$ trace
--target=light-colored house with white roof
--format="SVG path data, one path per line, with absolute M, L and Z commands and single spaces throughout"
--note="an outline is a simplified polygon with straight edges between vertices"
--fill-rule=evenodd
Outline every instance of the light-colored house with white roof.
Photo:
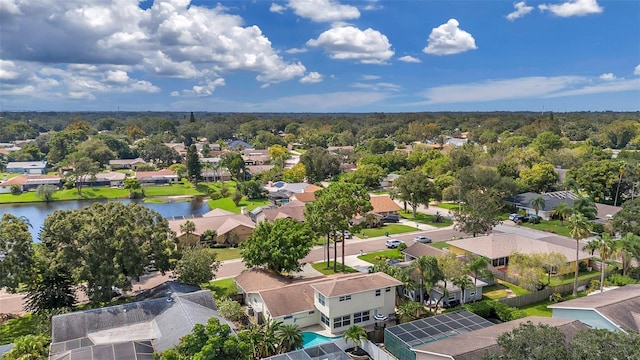
M 47 161 L 29 161 L 27 162 L 8 162 L 6 166 L 6 173 L 14 173 L 34 175 L 42 174 L 46 174 Z
M 332 334 L 340 334 L 352 325 L 366 326 L 374 324 L 376 315 L 388 317 L 394 315 L 395 307 L 396 287 L 401 285 L 401 282 L 381 272 L 368 274 L 350 274 L 295 281 L 263 270 L 253 269 L 239 275 L 235 279 L 238 288 L 244 295 L 246 304 L 251 306 L 255 317 L 260 321 L 268 320 L 280 321 L 286 324 L 295 324 L 301 327 L 320 325 Z

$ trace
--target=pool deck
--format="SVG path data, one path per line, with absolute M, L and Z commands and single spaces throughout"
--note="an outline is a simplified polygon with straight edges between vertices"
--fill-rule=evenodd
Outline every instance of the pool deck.
M 330 338 L 337 337 L 341 336 L 345 330 L 337 334 L 333 334 L 326 329 L 320 325 L 314 325 L 299 329 L 303 332 L 313 332 Z M 391 318 L 384 321 L 378 321 L 377 323 L 379 329 L 389 327 L 397 325 L 396 324 L 395 318 L 391 319 Z M 364 327 L 366 331 L 371 331 L 375 330 L 376 324 L 365 325 Z

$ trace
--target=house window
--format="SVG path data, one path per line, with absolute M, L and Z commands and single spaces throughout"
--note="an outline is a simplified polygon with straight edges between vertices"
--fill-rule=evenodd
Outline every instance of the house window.
M 327 326 L 330 326 L 330 323 L 328 317 L 323 313 L 322 312 L 320 317 L 321 321 L 321 322 Z
M 308 314 L 311 315 L 315 313 L 315 311 L 311 310 L 313 311 L 309 311 Z
M 322 305 L 324 306 L 325 304 L 325 299 L 324 295 L 323 295 L 319 293 L 318 294 L 318 302 Z
M 294 316 L 291 315 L 287 315 L 289 316 L 285 316 L 284 319 L 284 320 L 289 319 L 290 319 Z
M 469 298 L 474 298 L 476 294 L 475 291 L 469 291 L 468 294 Z
M 378 297 L 376 296 L 381 296 L 381 291 L 380 289 L 376 289 L 375 292 L 375 296 Z
M 344 295 L 346 296 L 341 296 L 339 297 L 339 301 L 346 301 L 351 300 L 351 295 Z
M 385 287 L 385 292 L 390 292 L 391 290 L 390 286 L 389 288 L 388 286 L 386 289 Z
M 370 317 L 370 311 L 362 311 L 364 312 L 360 312 L 354 313 L 353 318 L 353 320 L 354 324 L 358 324 L 357 323 L 369 321 Z
M 452 301 L 450 300 L 454 300 L 456 299 L 456 295 L 454 294 L 449 294 L 448 299 L 448 300 Z
M 344 316 L 340 317 L 336 317 L 334 318 L 334 322 L 333 329 L 345 326 L 349 326 L 351 322 L 350 315 L 346 315 Z

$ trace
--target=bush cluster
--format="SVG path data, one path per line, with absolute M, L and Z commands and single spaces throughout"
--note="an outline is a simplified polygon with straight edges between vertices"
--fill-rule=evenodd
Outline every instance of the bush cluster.
M 509 321 L 526 317 L 526 313 L 524 311 L 493 300 L 484 300 L 478 302 L 465 304 L 463 307 L 467 310 L 476 314 L 486 319 L 492 319 L 490 318 L 498 319 L 503 322 Z
M 606 283 L 615 286 L 623 286 L 631 284 L 636 284 L 639 282 L 638 281 L 629 276 L 623 275 L 616 273 L 611 275 L 607 278 Z

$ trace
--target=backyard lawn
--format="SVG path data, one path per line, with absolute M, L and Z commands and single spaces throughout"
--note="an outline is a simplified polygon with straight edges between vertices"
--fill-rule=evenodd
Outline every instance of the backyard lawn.
M 143 188 L 146 196 L 150 197 L 159 196 L 172 196 L 195 195 L 207 195 L 201 192 L 190 183 L 186 182 L 183 184 L 175 184 L 160 186 L 144 186 Z
M 436 205 L 435 206 L 443 209 L 450 210 L 455 210 L 459 209 L 459 204 L 457 203 L 444 202 Z
M 233 259 L 237 259 L 241 257 L 240 253 L 242 249 L 236 248 L 215 248 L 214 251 L 216 252 L 218 261 L 224 261 Z
M 552 317 L 552 310 L 546 307 L 549 305 L 555 304 L 554 302 L 547 300 L 537 303 L 532 304 L 519 308 L 522 310 L 529 316 L 533 316 Z
M 574 272 L 560 276 L 552 276 L 549 286 L 555 286 L 573 283 L 574 279 Z M 600 280 L 600 271 L 592 271 L 590 272 L 579 272 L 578 276 L 578 280 L 589 279 L 591 278 Z M 548 278 L 546 277 L 540 280 L 546 284 Z
M 53 193 L 53 200 L 71 200 L 94 199 L 124 199 L 128 198 L 129 190 L 109 188 L 107 187 L 95 188 L 86 187 L 82 189 L 82 196 L 78 196 L 76 188 L 71 189 L 59 190 Z M 18 203 L 39 202 L 43 201 L 41 198 L 37 197 L 35 191 L 29 191 L 19 195 L 7 194 L 0 194 L 0 203 Z
M 218 208 L 235 213 L 239 214 L 242 207 L 246 207 L 246 211 L 250 211 L 260 206 L 268 205 L 269 203 L 267 198 L 253 199 L 243 199 L 237 208 L 230 196 L 225 198 L 214 200 L 208 200 L 207 203 L 211 210 Z
M 378 264 L 386 262 L 387 260 L 394 259 L 402 260 L 403 256 L 398 249 L 391 249 L 387 250 L 369 253 L 362 255 L 358 256 L 358 260 L 359 259 L 366 261 L 372 264 Z
M 531 292 L 527 290 L 507 282 L 501 280 L 497 280 L 497 283 L 491 286 L 487 286 L 483 288 L 483 297 L 485 297 L 494 300 L 507 297 L 507 290 L 509 289 L 517 296 L 518 296 L 530 293 Z
M 413 217 L 413 212 L 410 210 L 405 212 L 403 209 L 397 212 L 403 218 L 416 222 L 436 227 L 446 227 L 451 225 L 454 223 L 450 220 L 442 216 L 440 222 L 435 222 L 435 216 L 433 215 L 426 214 L 419 212 L 416 213 L 416 218 Z
M 227 297 L 233 295 L 237 293 L 237 288 L 235 282 L 233 278 L 226 278 L 228 279 L 215 280 L 208 283 L 201 284 L 201 288 L 210 290 L 214 294 L 214 298 L 218 299 Z
M 409 232 L 417 231 L 415 227 L 399 224 L 387 224 L 378 228 L 362 229 L 358 235 L 358 237 L 366 238 L 375 237 L 385 236 L 388 231 L 389 235 L 398 234 Z
M 334 272 L 333 269 L 334 262 L 332 261 L 329 262 L 329 268 L 327 268 L 326 263 L 326 261 L 321 261 L 312 264 L 312 267 L 316 270 L 320 272 L 325 275 L 329 275 L 338 273 L 342 273 L 342 264 L 339 260 L 336 266 L 337 266 L 337 272 Z M 345 265 L 345 273 L 357 273 L 358 271 L 350 267 Z

